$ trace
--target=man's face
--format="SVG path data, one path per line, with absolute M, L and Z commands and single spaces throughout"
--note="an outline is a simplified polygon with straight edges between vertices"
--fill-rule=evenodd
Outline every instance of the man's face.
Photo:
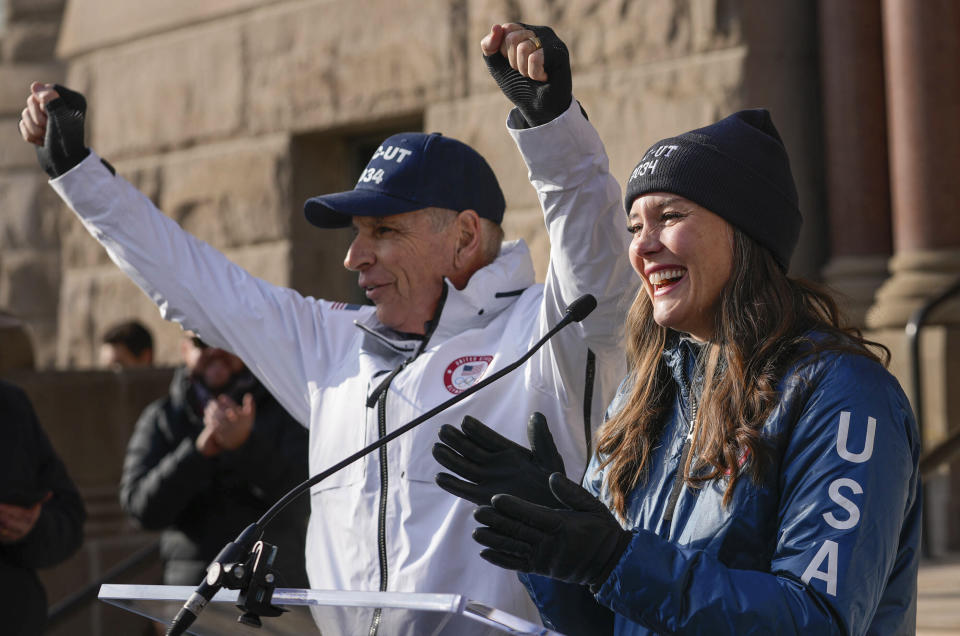
M 217 392 L 225 388 L 230 382 L 233 376 L 243 371 L 246 367 L 238 357 L 226 351 L 200 343 L 198 339 L 189 334 L 183 340 L 181 346 L 181 352 L 186 367 L 191 377 L 203 383 L 210 391 Z
M 113 370 L 117 370 L 149 366 L 150 362 L 146 355 L 137 356 L 130 351 L 125 345 L 117 343 L 103 343 L 100 348 L 99 357 L 101 366 Z
M 353 216 L 354 238 L 343 261 L 346 268 L 359 273 L 358 284 L 376 307 L 377 316 L 381 323 L 397 331 L 420 334 L 425 334 L 425 323 L 433 318 L 442 291 L 443 277 L 452 272 L 457 242 L 457 223 L 449 223 L 444 229 L 436 230 L 434 212 L 426 209 L 385 217 Z

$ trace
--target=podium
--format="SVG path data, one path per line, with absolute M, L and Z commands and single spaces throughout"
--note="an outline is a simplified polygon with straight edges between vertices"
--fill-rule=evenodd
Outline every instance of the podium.
M 277 588 L 273 594 L 273 605 L 289 610 L 279 617 L 264 617 L 260 629 L 239 623 L 237 619 L 242 612 L 235 606 L 239 592 L 221 588 L 187 632 L 196 636 L 246 635 L 253 636 L 303 636 L 312 634 L 326 636 L 352 636 L 370 634 L 373 621 L 378 621 L 377 636 L 497 636 L 504 634 L 539 636 L 563 636 L 556 632 L 481 603 L 453 594 L 341 591 Z M 158 622 L 169 623 L 193 591 L 192 586 L 138 585 L 103 584 L 98 597 L 103 601 Z

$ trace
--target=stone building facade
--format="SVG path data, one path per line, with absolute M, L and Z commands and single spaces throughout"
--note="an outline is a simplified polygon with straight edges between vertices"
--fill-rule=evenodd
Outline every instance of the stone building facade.
M 86 94 L 89 102 L 88 143 L 185 227 L 267 280 L 328 297 L 355 297 L 353 278 L 341 272 L 347 236 L 316 231 L 305 224 L 300 207 L 308 195 L 351 187 L 373 145 L 391 132 L 408 129 L 440 131 L 475 146 L 494 165 L 508 200 L 506 234 L 528 238 L 543 268 L 547 250 L 537 200 L 503 124 L 509 106 L 487 74 L 479 52 L 479 40 L 494 21 L 519 20 L 553 25 L 572 51 L 575 92 L 607 143 L 613 173 L 623 182 L 645 147 L 660 137 L 712 121 L 748 104 L 768 104 L 790 147 L 808 215 L 805 244 L 797 258 L 799 270 L 815 274 L 825 255 L 824 228 L 815 14 L 804 1 L 756 12 L 768 3 L 709 0 L 609 2 L 513 2 L 486 0 L 215 1 L 149 3 L 87 0 L 65 3 L 54 68 L 19 68 L 2 87 L 8 120 L 14 124 L 30 78 L 50 77 Z M 48 236 L 18 246 L 32 255 L 32 277 L 15 261 L 0 263 L 0 300 L 31 321 L 41 367 L 86 368 L 94 364 L 98 336 L 116 319 L 134 315 L 159 331 L 159 360 L 174 362 L 177 329 L 164 326 L 145 297 L 114 268 L 84 230 L 48 196 L 29 149 L 13 139 L 16 125 L 9 125 L 9 145 L 17 163 L 0 168 L 29 183 L 33 199 L 6 197 L 12 215 L 50 229 Z M 49 251 L 43 268 L 34 261 L 41 246 Z M 35 307 L 27 306 L 20 289 L 30 289 Z
M 349 234 L 315 230 L 303 220 L 302 203 L 309 195 L 349 188 L 379 140 L 398 130 L 440 131 L 476 147 L 492 164 L 507 199 L 506 234 L 529 242 L 542 278 L 547 246 L 538 203 L 518 154 L 503 127 L 509 105 L 488 76 L 477 43 L 495 21 L 551 25 L 570 48 L 575 93 L 607 145 L 612 172 L 622 184 L 646 147 L 660 138 L 708 123 L 745 106 L 769 107 L 791 156 L 806 222 L 791 273 L 825 281 L 842 292 L 849 316 L 893 350 L 893 369 L 910 392 L 904 325 L 921 302 L 960 276 L 960 182 L 951 172 L 960 162 L 960 129 L 953 124 L 960 97 L 960 4 L 947 0 L 867 0 L 856 2 L 777 0 L 243 0 L 132 2 L 117 0 L 0 0 L 0 306 L 24 318 L 31 327 L 38 368 L 52 374 L 91 373 L 100 334 L 114 321 L 136 316 L 155 330 L 160 363 L 174 364 L 179 328 L 162 322 L 151 302 L 120 273 L 45 185 L 30 148 L 18 141 L 15 124 L 31 80 L 59 81 L 87 95 L 87 142 L 183 226 L 268 281 L 329 298 L 356 299 L 355 279 L 341 268 Z M 937 310 L 923 334 L 925 438 L 932 445 L 947 435 L 960 408 L 957 395 L 960 304 L 952 302 Z M 959 465 L 934 476 L 935 541 L 942 548 L 960 546 L 960 524 Z

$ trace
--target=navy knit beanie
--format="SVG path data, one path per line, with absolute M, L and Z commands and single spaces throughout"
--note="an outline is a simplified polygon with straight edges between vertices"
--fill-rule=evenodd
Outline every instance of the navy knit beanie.
M 785 272 L 798 239 L 802 219 L 798 206 L 798 198 L 786 151 L 768 111 L 764 109 L 751 109 L 737 112 L 714 124 L 657 142 L 646 153 L 632 173 L 626 188 L 625 206 L 628 213 L 635 199 L 648 192 L 668 192 L 682 196 L 720 216 L 771 251 Z

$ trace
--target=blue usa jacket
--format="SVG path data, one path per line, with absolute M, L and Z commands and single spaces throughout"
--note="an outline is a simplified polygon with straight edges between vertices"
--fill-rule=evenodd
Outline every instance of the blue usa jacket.
M 646 480 L 629 495 L 625 525 L 635 535 L 618 564 L 594 596 L 585 588 L 534 575 L 521 575 L 547 626 L 568 635 L 719 634 L 912 634 L 915 629 L 921 510 L 918 470 L 919 436 L 909 403 L 896 380 L 878 364 L 860 355 L 830 352 L 790 372 L 780 384 L 782 399 L 762 428 L 774 447 L 774 461 L 760 487 L 746 476 L 738 484 L 729 507 L 722 504 L 725 483 L 710 483 L 699 489 L 682 486 L 670 521 L 664 519 L 691 421 L 691 390 L 688 380 L 694 367 L 695 345 L 679 339 L 663 354 L 677 384 L 672 414 L 651 460 Z M 585 475 L 584 486 L 609 504 L 597 456 Z M 627 379 L 608 409 L 608 416 L 622 407 L 630 387 Z

